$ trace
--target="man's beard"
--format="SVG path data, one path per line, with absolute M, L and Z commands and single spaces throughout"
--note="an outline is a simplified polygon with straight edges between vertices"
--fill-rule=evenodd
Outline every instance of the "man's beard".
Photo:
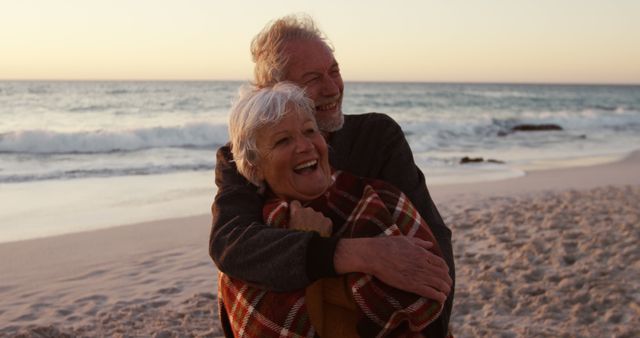
M 323 132 L 334 132 L 341 129 L 343 127 L 344 121 L 344 116 L 342 112 L 340 111 L 338 116 L 334 118 L 328 119 L 317 119 L 318 128 Z

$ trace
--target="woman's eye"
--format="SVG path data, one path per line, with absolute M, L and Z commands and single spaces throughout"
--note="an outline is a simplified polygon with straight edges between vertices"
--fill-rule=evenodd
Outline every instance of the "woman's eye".
M 310 128 L 305 130 L 305 134 L 309 135 L 313 135 L 316 131 L 316 129 L 314 128 Z
M 282 137 L 284 138 L 277 139 L 274 145 L 274 146 L 278 146 L 285 145 L 287 144 L 290 138 L 288 137 Z

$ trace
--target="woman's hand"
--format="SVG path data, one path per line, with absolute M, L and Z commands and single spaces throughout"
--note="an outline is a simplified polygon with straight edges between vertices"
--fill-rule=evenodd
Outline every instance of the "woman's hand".
M 289 203 L 290 218 L 289 223 L 289 228 L 292 229 L 306 231 L 316 231 L 323 237 L 330 237 L 332 230 L 332 221 L 321 213 L 314 210 L 314 209 L 307 207 L 302 207 L 300 201 L 294 200 Z

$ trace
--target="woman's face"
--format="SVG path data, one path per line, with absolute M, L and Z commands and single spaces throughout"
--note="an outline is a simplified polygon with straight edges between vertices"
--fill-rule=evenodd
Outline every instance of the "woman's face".
M 321 196 L 331 183 L 331 175 L 326 142 L 317 127 L 316 122 L 305 114 L 292 107 L 288 109 L 285 117 L 275 124 L 264 127 L 257 131 L 256 143 L 259 153 L 258 172 L 260 178 L 264 180 L 277 196 L 286 200 L 308 201 Z

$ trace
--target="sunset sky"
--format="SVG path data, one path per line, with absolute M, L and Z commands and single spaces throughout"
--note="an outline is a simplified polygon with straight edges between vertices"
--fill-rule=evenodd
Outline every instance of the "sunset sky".
M 253 36 L 270 20 L 290 13 L 305 12 L 312 16 L 334 44 L 345 81 L 501 82 L 590 83 L 640 83 L 640 0 L 502 0 L 449 1 L 441 0 L 293 1 L 143 0 L 0 0 L 0 79 L 160 79 L 249 80 L 253 74 L 248 46 Z

